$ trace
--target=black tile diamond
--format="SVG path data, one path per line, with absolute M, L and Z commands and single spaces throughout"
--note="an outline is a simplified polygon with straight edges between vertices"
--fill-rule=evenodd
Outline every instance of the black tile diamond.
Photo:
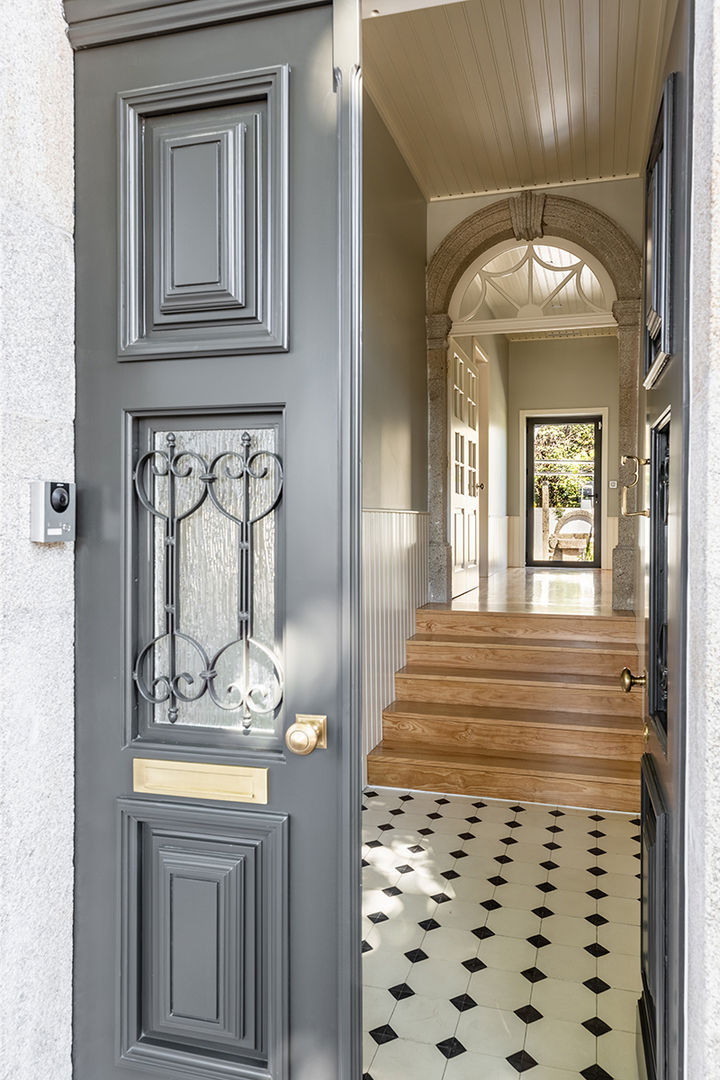
M 390 814 L 394 816 L 404 815 L 405 811 L 401 808 L 397 808 L 390 811 Z
M 495 861 L 503 865 L 513 862 L 513 859 L 507 855 L 504 854 L 499 856 L 494 857 L 494 861 Z
M 562 828 L 556 825 L 554 825 L 547 828 L 547 831 L 552 833 L 554 834 L 559 833 L 564 831 Z
M 642 822 L 640 818 L 633 818 L 635 819 L 630 819 L 629 823 L 636 826 L 641 826 Z
M 389 988 L 389 992 L 397 1001 L 413 996 L 415 992 L 405 983 L 401 983 Z
M 431 931 L 440 927 L 440 924 L 436 920 L 432 918 L 427 919 L 419 922 L 418 924 L 423 930 L 427 931 Z
M 393 825 L 389 823 L 384 823 L 379 826 L 379 830 L 382 831 L 389 831 L 394 829 Z
M 362 947 L 361 951 L 364 953 L 371 951 L 373 947 L 366 940 L 362 940 Z
M 408 801 L 413 801 L 414 797 L 408 794 L 401 796 L 399 801 L 405 802 Z
M 526 812 L 526 808 L 522 806 L 518 805 L 514 805 L 516 806 L 512 806 L 509 808 L 512 812 L 519 813 Z
M 586 921 L 596 926 L 600 926 L 604 925 L 608 923 L 608 919 L 599 914 L 595 913 L 586 917 Z
M 534 966 L 520 972 L 529 982 L 534 984 L 543 980 L 547 977 L 541 970 Z
M 529 1024 L 537 1021 L 543 1018 L 543 1015 L 536 1008 L 529 1004 L 516 1010 L 515 1013 L 524 1023 Z
M 494 885 L 494 886 L 498 887 L 507 883 L 506 879 L 498 875 L 488 879 L 489 883 Z
M 362 1079 L 363 1080 L 373 1080 L 373 1077 L 368 1073 L 364 1073 Z
M 430 898 L 439 904 L 445 903 L 450 901 L 452 899 L 448 895 L 443 892 L 439 892 L 441 893 L 433 894 Z
M 368 915 L 367 917 L 371 922 L 375 924 L 383 922 L 388 921 L 388 917 L 385 913 L 381 912 L 376 912 Z
M 593 821 L 600 822 L 598 821 L 606 820 L 605 819 L 602 815 L 596 814 L 592 814 L 594 815 L 589 815 L 589 819 Z
M 453 1058 L 461 1054 L 466 1052 L 466 1049 L 460 1041 L 455 1037 L 451 1037 L 437 1044 L 438 1050 L 448 1059 Z
M 407 864 L 400 865 L 395 868 L 399 873 L 404 874 L 413 872 L 414 868 Z
M 394 1040 L 398 1037 L 396 1033 L 389 1024 L 385 1024 L 370 1031 L 369 1034 L 379 1046 L 380 1045 Z
M 468 853 L 460 849 L 449 852 L 450 857 L 457 859 L 468 857 Z
M 550 940 L 540 934 L 536 934 L 526 939 L 532 946 L 539 949 L 551 944 Z
M 597 1016 L 583 1022 L 582 1026 L 586 1028 L 596 1038 L 608 1033 L 612 1028 L 604 1021 Z
M 637 834 L 633 836 L 632 835 L 631 839 L 636 842 L 640 843 L 642 839 L 641 834 Z
M 494 936 L 494 932 L 487 927 L 483 926 L 473 929 L 472 934 L 482 940 L 483 940 Z
M 584 947 L 589 954 L 597 958 L 608 955 L 609 950 L 596 942 L 597 943 L 592 943 Z
M 604 875 L 608 872 L 601 867 L 595 866 L 593 867 L 587 868 L 587 872 L 597 877 Z
M 469 832 L 462 832 L 464 833 L 458 834 L 458 838 L 465 840 L 471 840 L 475 838 L 473 834 Z
M 467 994 L 462 994 L 450 999 L 451 1003 L 458 1011 L 462 1012 L 467 1011 L 477 1006 L 477 1003 Z
M 373 848 L 382 847 L 382 843 L 378 840 L 373 840 L 368 842 L 366 846 L 369 848 Z
M 481 903 L 480 907 L 481 906 L 488 911 L 498 910 L 502 905 L 497 901 L 493 899 L 489 899 Z
M 604 893 L 601 889 L 596 888 L 588 891 L 586 895 L 587 895 L 596 900 L 604 899 L 608 894 Z
M 370 790 L 365 790 L 364 794 L 366 798 L 371 798 L 378 797 L 378 793 L 374 791 Z
M 565 816 L 564 812 L 558 809 L 556 809 L 549 812 L 551 816 L 558 817 Z
M 371 865 L 366 859 L 362 859 L 361 864 L 361 868 L 366 868 L 370 866 Z
M 536 886 L 537 889 L 545 893 L 549 893 L 556 890 L 556 886 L 547 881 L 541 883 Z
M 443 818 L 441 814 L 437 812 L 435 812 L 428 814 L 427 817 L 432 820 L 437 820 Z
M 587 1068 L 581 1071 L 580 1075 L 586 1080 L 613 1080 L 613 1077 L 600 1066 L 596 1063 L 591 1065 Z
M 445 805 L 449 804 L 450 800 L 443 797 L 440 798 L 435 800 L 436 804 L 439 805 Z
M 486 805 L 488 805 L 481 801 L 477 801 L 472 803 L 472 806 L 477 809 L 481 809 L 486 807 Z
M 396 886 L 391 886 L 382 890 L 384 894 L 391 897 L 401 895 L 402 891 Z
M 588 835 L 592 836 L 598 839 L 605 836 L 606 834 L 599 830 L 596 829 L 589 831 Z
M 600 994 L 610 989 L 609 985 L 601 979 L 597 977 L 594 977 L 585 981 L 583 984 L 595 994 Z
M 427 954 L 422 949 L 418 948 L 407 952 L 404 954 L 411 963 L 418 963 L 428 958 Z
M 546 860 L 540 864 L 541 867 L 549 871 L 559 868 L 559 864 L 556 863 L 551 860 Z
M 549 842 L 542 845 L 550 851 L 559 850 L 561 845 L 554 842 Z
M 634 853 L 633 856 L 635 858 L 639 861 L 642 857 L 641 853 L 637 852 L 639 853 Z
M 513 829 L 521 827 L 521 823 L 519 822 L 514 821 L 510 821 L 505 823 L 506 827 Z
M 365 811 L 369 809 L 368 808 L 366 805 L 362 805 L 361 807 L 361 811 Z
M 452 880 L 456 879 L 460 877 L 459 873 L 453 869 L 444 872 L 440 875 L 446 880 Z
M 498 842 L 508 845 L 513 845 L 519 842 L 512 836 L 508 836 L 502 839 Z
M 554 915 L 554 912 L 546 906 L 541 906 L 531 910 L 533 914 L 542 919 L 548 918 Z
M 418 832 L 420 835 L 427 836 L 434 834 L 434 830 L 428 827 L 424 827 L 426 828 L 419 829 Z
M 485 969 L 487 965 L 477 957 L 473 957 L 462 962 L 462 966 L 472 973 Z
M 482 819 L 475 815 L 474 815 L 467 817 L 465 820 L 469 823 L 473 824 L 475 823 L 479 823 Z
M 517 1072 L 522 1073 L 537 1066 L 537 1062 L 526 1050 L 521 1050 L 505 1058 Z
M 593 847 L 595 848 L 588 849 L 588 853 L 595 856 L 600 856 L 606 854 L 605 850 L 598 847 Z
M 427 850 L 418 844 L 416 844 L 409 847 L 408 851 L 412 853 L 419 853 Z

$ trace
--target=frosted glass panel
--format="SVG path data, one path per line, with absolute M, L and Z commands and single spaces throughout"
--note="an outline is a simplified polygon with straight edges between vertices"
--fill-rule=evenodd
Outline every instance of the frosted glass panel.
M 276 639 L 275 577 L 276 559 L 276 507 L 282 490 L 282 469 L 277 454 L 277 430 L 269 426 L 264 428 L 154 431 L 154 452 L 143 456 L 136 471 L 136 489 L 143 508 L 153 514 L 152 559 L 153 624 L 150 644 L 139 650 L 135 673 L 139 692 L 152 706 L 155 724 L 239 729 L 249 732 L 272 733 L 282 697 L 283 678 Z

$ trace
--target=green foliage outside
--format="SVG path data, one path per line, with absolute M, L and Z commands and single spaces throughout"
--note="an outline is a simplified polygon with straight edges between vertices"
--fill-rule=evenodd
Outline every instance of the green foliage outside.
M 547 481 L 549 488 L 549 504 L 551 508 L 562 510 L 580 507 L 582 486 L 594 479 L 594 424 L 576 423 L 553 423 L 535 427 L 535 441 L 534 445 L 535 465 L 534 505 L 539 508 L 542 504 L 542 485 Z

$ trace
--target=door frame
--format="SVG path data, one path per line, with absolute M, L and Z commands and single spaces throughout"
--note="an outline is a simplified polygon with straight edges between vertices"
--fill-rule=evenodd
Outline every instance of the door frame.
M 453 469 L 454 455 L 452 425 L 453 421 L 453 396 L 450 385 L 453 378 L 453 352 L 457 350 L 465 364 L 477 369 L 479 364 L 474 355 L 474 342 L 470 338 L 470 349 L 466 348 L 464 343 L 451 335 L 448 340 L 446 377 L 447 383 L 447 421 L 446 425 L 447 435 L 446 448 L 447 466 L 446 489 L 447 493 L 446 508 L 446 539 L 452 552 L 453 542 L 453 515 L 452 504 L 454 488 L 454 480 Z M 450 574 L 450 599 L 467 593 L 478 587 L 481 574 L 480 553 L 481 544 L 480 537 L 481 520 L 479 511 L 480 497 L 476 491 L 475 497 L 478 503 L 476 548 L 477 560 L 477 581 L 456 593 L 454 591 L 455 571 L 451 559 Z M 476 434 L 479 432 L 480 412 L 478 405 L 477 415 Z M 479 385 L 480 374 L 476 371 L 476 377 Z
M 592 408 L 584 407 L 573 409 L 539 409 L 519 410 L 518 435 L 519 492 L 519 504 L 521 511 L 522 527 L 519 531 L 522 537 L 522 566 L 526 565 L 525 560 L 527 528 L 526 524 L 527 502 L 527 460 L 526 432 L 528 419 L 539 417 L 550 419 L 564 419 L 588 417 L 600 417 L 603 425 L 603 433 L 607 436 L 609 421 L 609 408 L 605 406 Z M 617 541 L 615 537 L 609 537 L 609 531 L 607 507 L 608 500 L 605 496 L 601 501 L 601 515 L 600 548 L 601 554 L 600 567 L 595 569 L 610 570 L 612 566 L 612 549 Z M 608 438 L 604 436 L 601 447 L 600 476 L 604 495 L 608 481 L 609 457 Z M 547 568 L 556 569 L 568 569 L 572 564 L 548 564 Z M 583 568 L 581 563 L 577 568 Z

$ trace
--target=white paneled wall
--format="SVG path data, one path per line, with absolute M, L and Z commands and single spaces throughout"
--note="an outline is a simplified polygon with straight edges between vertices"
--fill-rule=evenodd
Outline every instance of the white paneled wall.
M 382 709 L 394 699 L 394 673 L 405 664 L 406 640 L 415 632 L 415 609 L 427 602 L 429 514 L 405 511 L 364 510 L 363 515 L 363 674 L 364 750 L 366 754 L 382 739 Z

